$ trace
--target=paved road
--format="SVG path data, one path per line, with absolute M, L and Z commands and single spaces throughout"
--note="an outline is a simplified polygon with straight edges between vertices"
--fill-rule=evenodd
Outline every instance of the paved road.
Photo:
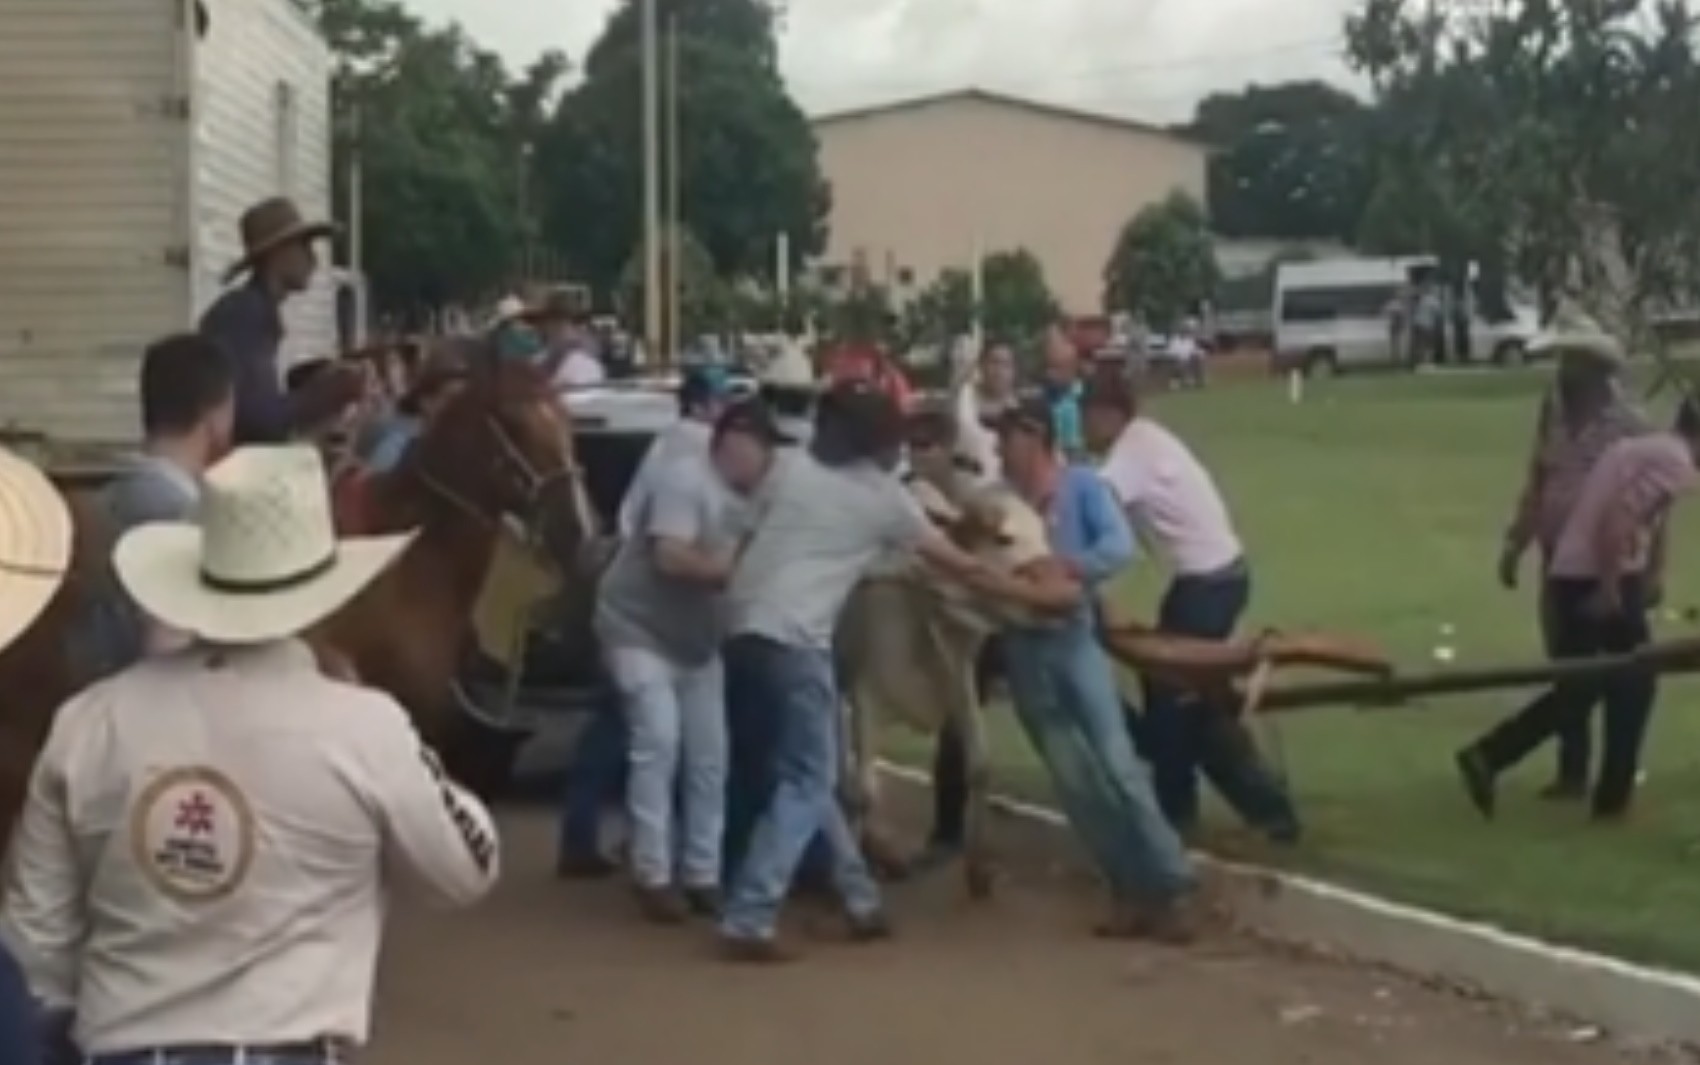
M 476 912 L 453 915 L 403 911 L 383 966 L 375 1045 L 362 1060 L 380 1065 L 561 1065 L 574 1062 L 674 1065 L 864 1065 L 868 1063 L 1130 1065 L 1257 1063 L 1268 1065 L 1562 1065 L 1621 1060 L 1602 1049 L 1573 1045 L 1560 1032 L 1538 1031 L 1498 1013 L 1349 968 L 1277 958 L 1241 941 L 1221 940 L 1187 953 L 1095 941 L 1085 933 L 1093 913 L 1089 892 L 1054 875 L 1028 873 L 1002 886 L 996 901 L 971 906 L 950 876 L 900 888 L 891 896 L 901 938 L 867 948 L 836 941 L 825 915 L 801 915 L 795 939 L 809 951 L 800 963 L 776 968 L 746 969 L 717 960 L 708 928 L 660 929 L 640 924 L 622 887 L 553 882 L 548 871 L 551 830 L 541 811 L 505 814 L 506 878 L 496 897 Z

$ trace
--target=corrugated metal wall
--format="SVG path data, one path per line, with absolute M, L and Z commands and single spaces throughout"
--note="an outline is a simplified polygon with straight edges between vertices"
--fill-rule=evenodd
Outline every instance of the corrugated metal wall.
M 313 26 L 289 0 L 224 0 L 212 7 L 212 24 L 199 52 L 197 145 L 199 245 L 195 295 L 197 314 L 221 292 L 224 272 L 240 255 L 237 221 L 243 209 L 278 193 L 291 196 L 309 218 L 331 217 L 330 92 L 331 58 Z M 329 270 L 321 270 L 312 289 L 286 304 L 285 362 L 336 352 L 335 303 Z
M 189 274 L 167 262 L 167 250 L 183 240 L 187 182 L 183 165 L 184 123 L 165 106 L 179 92 L 177 0 L 0 0 L 0 420 L 83 439 L 127 439 L 136 434 L 135 381 L 140 350 L 150 338 L 184 325 L 189 302 Z

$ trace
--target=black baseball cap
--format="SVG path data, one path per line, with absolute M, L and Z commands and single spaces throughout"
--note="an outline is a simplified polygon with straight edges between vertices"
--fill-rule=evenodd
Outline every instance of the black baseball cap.
M 752 437 L 771 446 L 784 445 L 794 443 L 796 438 L 782 432 L 768 405 L 758 399 L 745 399 L 736 402 L 726 408 L 714 422 L 712 440 L 716 445 L 728 433 L 738 433 Z
M 1055 417 L 1049 403 L 1037 397 L 1026 399 L 1004 411 L 994 422 L 998 433 L 1022 432 L 1038 436 L 1049 444 L 1055 444 Z

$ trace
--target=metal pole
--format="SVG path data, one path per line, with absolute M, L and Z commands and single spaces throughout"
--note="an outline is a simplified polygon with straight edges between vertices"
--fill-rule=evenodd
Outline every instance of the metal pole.
M 682 274 L 682 221 L 680 207 L 681 170 L 679 128 L 679 78 L 677 16 L 669 15 L 667 31 L 667 109 L 666 116 L 667 156 L 668 296 L 666 357 L 669 364 L 679 356 L 682 327 L 680 319 L 683 283 Z
M 642 126 L 644 147 L 643 212 L 644 292 L 645 297 L 644 340 L 646 350 L 653 359 L 663 342 L 661 325 L 662 293 L 660 273 L 660 228 L 659 224 L 660 194 L 658 166 L 658 102 L 656 0 L 640 0 L 642 80 Z
M 971 333 L 973 350 L 977 353 L 983 349 L 984 343 L 982 308 L 984 297 L 984 279 L 983 272 L 984 260 L 983 241 L 977 236 L 974 242 L 971 275 L 972 326 Z
M 363 200 L 362 141 L 359 109 L 357 104 L 351 111 L 351 131 L 349 161 L 347 177 L 348 184 L 349 236 L 348 252 L 350 280 L 354 287 L 354 305 L 353 340 L 356 346 L 362 346 L 366 343 L 369 308 L 369 296 L 363 268 L 364 221 Z

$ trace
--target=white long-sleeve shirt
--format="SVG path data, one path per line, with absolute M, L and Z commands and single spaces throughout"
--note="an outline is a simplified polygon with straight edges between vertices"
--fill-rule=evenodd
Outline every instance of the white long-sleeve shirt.
M 227 652 L 198 648 L 142 663 L 85 691 L 62 708 L 35 769 L 14 844 L 1 924 L 36 992 L 49 1005 L 75 1009 L 77 1042 L 88 1055 L 192 1044 L 277 1044 L 324 1038 L 365 1041 L 386 895 L 391 883 L 413 884 L 445 904 L 469 904 L 487 893 L 498 876 L 498 837 L 486 808 L 447 779 L 397 703 L 385 694 L 324 678 L 306 645 L 294 640 Z

